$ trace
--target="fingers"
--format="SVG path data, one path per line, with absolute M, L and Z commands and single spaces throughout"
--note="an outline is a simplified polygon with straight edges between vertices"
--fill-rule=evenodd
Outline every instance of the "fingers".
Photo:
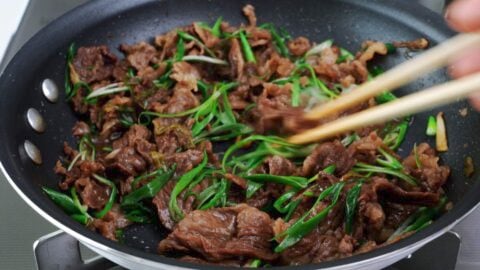
M 453 78 L 457 78 L 474 73 L 480 72 L 480 47 L 475 49 L 471 50 L 464 53 L 455 60 L 449 68 L 449 72 Z M 470 96 L 470 103 L 475 109 L 480 110 L 480 85 L 479 88 L 479 92 Z
M 460 32 L 470 32 L 480 30 L 480 0 L 457 0 L 452 3 L 448 8 L 445 16 L 448 23 L 452 28 Z
M 480 48 L 476 48 L 465 52 L 456 59 L 449 68 L 449 72 L 452 77 L 457 78 L 477 72 L 480 72 Z

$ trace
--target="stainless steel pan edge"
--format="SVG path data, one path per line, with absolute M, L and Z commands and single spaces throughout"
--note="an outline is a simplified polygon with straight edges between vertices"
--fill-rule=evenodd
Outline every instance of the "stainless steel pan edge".
M 28 198 L 16 184 L 9 175 L 0 160 L 0 170 L 17 193 L 28 205 L 44 218 L 55 226 L 72 236 L 96 253 L 128 269 L 156 270 L 160 269 L 171 270 L 176 270 L 195 269 L 191 268 L 179 267 L 149 260 L 137 257 L 111 248 L 82 235 L 61 223 L 44 211 Z M 406 257 L 420 248 L 429 242 L 439 237 L 453 228 L 457 224 L 472 212 L 476 210 L 480 205 L 480 203 L 478 203 L 466 213 L 457 219 L 452 223 L 433 234 L 415 243 L 400 249 L 371 258 L 364 260 L 347 264 L 325 268 L 320 268 L 326 270 L 342 270 L 346 269 L 367 270 L 372 270 L 381 269 L 394 263 Z

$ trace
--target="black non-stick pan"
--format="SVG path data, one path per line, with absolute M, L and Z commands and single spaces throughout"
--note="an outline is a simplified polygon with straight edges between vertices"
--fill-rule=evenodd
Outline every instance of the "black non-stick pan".
M 67 216 L 40 191 L 42 186 L 55 187 L 60 179 L 53 172 L 54 163 L 62 153 L 63 142 L 75 143 L 70 130 L 77 119 L 64 99 L 63 89 L 65 66 L 65 53 L 70 43 L 75 42 L 77 46 L 107 44 L 115 51 L 119 43 L 132 43 L 147 40 L 174 27 L 185 25 L 195 21 L 212 21 L 220 15 L 233 24 L 244 22 L 240 9 L 247 3 L 255 5 L 260 22 L 271 22 L 286 29 L 294 36 L 303 35 L 318 42 L 330 38 L 354 52 L 366 38 L 384 41 L 410 40 L 425 36 L 433 45 L 455 34 L 445 26 L 442 18 L 411 1 L 399 0 L 371 1 L 347 0 L 253 0 L 247 1 L 211 0 L 207 1 L 191 0 L 182 1 L 130 0 L 97 0 L 88 3 L 68 13 L 52 23 L 32 38 L 15 56 L 0 78 L 0 148 L 1 168 L 20 196 L 41 215 L 60 228 L 106 257 L 126 267 L 147 269 L 164 268 L 169 266 L 203 268 L 208 267 L 189 264 L 156 254 L 156 245 L 163 235 L 156 226 L 141 226 L 127 229 L 125 243 L 121 244 L 108 240 L 84 227 Z M 445 191 L 454 204 L 453 208 L 430 226 L 408 238 L 369 253 L 329 262 L 297 267 L 304 269 L 314 269 L 323 267 L 369 269 L 379 268 L 394 262 L 447 231 L 462 218 L 475 208 L 480 200 L 480 185 L 477 172 L 472 178 L 466 178 L 463 173 L 464 157 L 471 156 L 474 161 L 480 160 L 480 115 L 473 111 L 466 102 L 460 102 L 436 110 L 445 112 L 450 150 L 441 155 L 442 161 L 452 167 L 452 174 Z M 437 111 L 416 115 L 403 147 L 410 150 L 415 142 L 427 141 L 433 144 L 433 140 L 424 135 L 426 119 Z M 400 90 L 398 94 L 403 95 L 430 85 L 447 81 L 448 77 L 443 69 L 431 74 Z M 40 133 L 33 130 L 26 119 L 28 108 L 36 108 L 47 124 L 45 131 Z M 57 102 L 49 102 L 42 93 L 42 82 L 47 78 L 53 80 L 61 92 Z M 411 52 L 401 52 L 376 63 L 385 68 L 393 66 L 416 54 Z M 42 156 L 42 164 L 36 165 L 28 156 L 24 148 L 26 139 L 37 146 Z M 464 118 L 458 111 L 466 107 L 469 113 Z

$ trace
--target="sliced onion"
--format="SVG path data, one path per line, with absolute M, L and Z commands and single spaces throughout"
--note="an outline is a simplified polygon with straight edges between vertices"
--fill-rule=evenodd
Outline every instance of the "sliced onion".
M 436 117 L 437 126 L 436 135 L 436 147 L 437 151 L 442 152 L 448 151 L 448 144 L 446 130 L 445 122 L 443 116 L 443 112 L 439 112 Z
M 306 52 L 305 56 L 313 55 L 321 53 L 324 49 L 329 48 L 332 46 L 333 42 L 332 38 L 327 40 L 315 46 L 308 51 Z
M 90 99 L 100 96 L 102 96 L 114 93 L 121 92 L 129 90 L 129 88 L 128 87 L 123 85 L 123 83 L 113 83 L 108 85 L 97 89 L 91 92 L 86 98 L 87 100 Z
M 120 149 L 116 149 L 112 151 L 108 154 L 105 157 L 106 160 L 115 158 L 118 153 L 119 153 L 121 149 L 119 148 Z
M 228 63 L 227 61 L 216 58 L 200 55 L 187 55 L 182 58 L 183 61 L 190 61 L 205 62 L 213 64 L 224 65 L 228 65 Z

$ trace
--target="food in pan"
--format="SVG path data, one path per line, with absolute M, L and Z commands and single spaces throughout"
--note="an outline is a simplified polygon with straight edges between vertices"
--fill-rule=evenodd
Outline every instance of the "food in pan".
M 329 40 L 316 44 L 304 37 L 295 38 L 271 24 L 258 25 L 253 6 L 243 8 L 248 24 L 235 27 L 220 18 L 212 24 L 195 23 L 156 37 L 153 44 L 145 42 L 119 46 L 125 58 L 119 58 L 105 46 L 71 47 L 67 55 L 66 96 L 79 118 L 72 133 L 78 138 L 78 146 L 63 145 L 65 154 L 56 164 L 55 171 L 60 176 L 59 191 L 45 187 L 44 192 L 74 219 L 113 241 L 122 241 L 122 229 L 136 223 L 157 223 L 170 233 L 157 245 L 160 254 L 198 263 L 251 267 L 310 264 L 355 255 L 392 243 L 427 226 L 448 208 L 448 201 L 442 189 L 449 176 L 450 168 L 440 164 L 436 151 L 426 143 L 417 143 L 403 159 L 396 153 L 413 118 L 407 117 L 378 126 L 367 127 L 329 140 L 306 145 L 292 144 L 283 139 L 289 134 L 320 123 L 298 119 L 301 113 L 347 92 L 381 72 L 379 68 L 367 65 L 370 60 L 395 52 L 397 48 L 422 49 L 429 45 L 425 39 L 409 42 L 364 41 L 359 52 L 352 54 Z M 395 99 L 394 94 L 386 93 L 334 117 L 348 114 Z M 429 125 L 428 135 L 435 134 L 434 119 Z

